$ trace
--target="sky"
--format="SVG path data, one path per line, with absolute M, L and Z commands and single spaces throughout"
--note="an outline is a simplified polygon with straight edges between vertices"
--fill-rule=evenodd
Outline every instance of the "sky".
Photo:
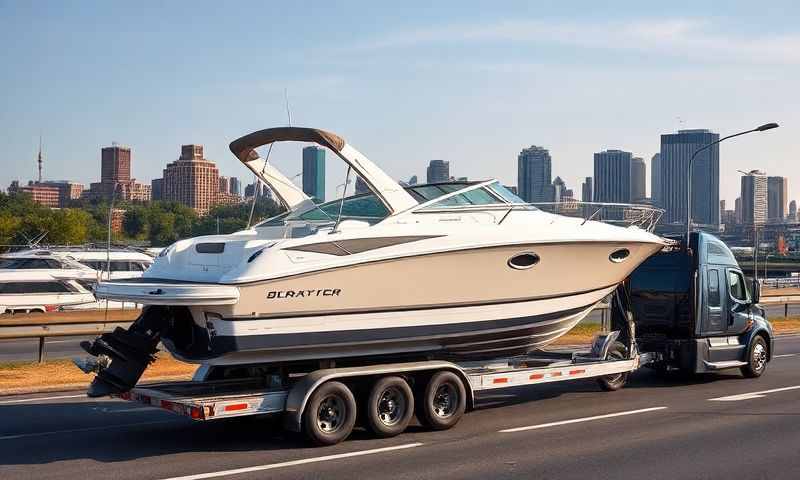
M 100 148 L 116 142 L 132 147 L 132 175 L 144 182 L 161 176 L 162 167 L 179 156 L 180 144 L 201 143 L 222 174 L 253 179 L 228 149 L 229 142 L 256 129 L 287 125 L 287 98 L 292 124 L 335 131 L 395 178 L 423 177 L 429 159 L 448 159 L 452 176 L 498 179 L 516 185 L 516 159 L 520 150 L 534 144 L 550 149 L 554 172 L 579 194 L 581 178 L 592 175 L 592 153 L 611 148 L 628 150 L 648 161 L 659 150 L 660 134 L 691 128 L 707 128 L 724 135 L 773 121 L 782 124 L 779 129 L 737 138 L 720 146 L 721 198 L 732 204 L 739 192 L 739 170 L 760 169 L 789 178 L 789 199 L 800 197 L 800 167 L 796 142 L 800 117 L 800 3 L 790 1 L 696 2 L 461 2 L 207 2 L 21 1 L 0 0 L 0 166 L 0 187 L 35 178 L 39 136 L 44 137 L 44 178 L 90 182 L 99 180 Z M 299 149 L 275 148 L 270 159 L 289 177 L 301 171 Z M 344 178 L 344 171 L 328 164 L 328 198 Z

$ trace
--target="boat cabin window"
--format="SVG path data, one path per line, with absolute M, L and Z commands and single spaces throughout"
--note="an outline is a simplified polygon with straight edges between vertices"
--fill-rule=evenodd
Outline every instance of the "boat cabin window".
M 62 282 L 56 281 L 42 281 L 40 282 L 10 282 L 0 283 L 0 294 L 33 294 L 37 293 L 41 294 L 46 293 L 69 293 L 73 291 L 69 286 Z
M 0 269 L 62 269 L 62 263 L 56 260 L 52 259 L 28 258 L 10 258 L 6 259 L 0 260 Z
M 378 200 L 376 196 L 372 194 L 360 195 L 345 198 L 342 210 L 342 219 L 354 219 L 366 221 L 370 223 L 376 223 L 386 217 L 389 212 L 382 202 Z M 308 221 L 328 221 L 335 220 L 339 214 L 339 208 L 342 200 L 341 199 L 322 204 L 317 208 L 303 213 L 296 217 L 292 216 L 287 217 L 287 220 L 300 219 Z

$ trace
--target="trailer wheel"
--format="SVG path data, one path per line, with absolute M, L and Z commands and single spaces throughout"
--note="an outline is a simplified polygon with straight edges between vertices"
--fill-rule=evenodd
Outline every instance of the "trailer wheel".
M 748 364 L 740 369 L 744 376 L 750 378 L 755 378 L 761 376 L 766 369 L 768 356 L 768 348 L 763 337 L 759 335 L 754 338 L 749 348 Z
M 367 424 L 374 434 L 379 437 L 390 437 L 398 435 L 404 431 L 412 418 L 414 409 L 414 398 L 411 388 L 403 378 L 395 376 L 389 376 L 377 379 L 370 392 L 365 407 Z
M 628 372 L 621 372 L 619 373 L 613 374 L 597 378 L 597 381 L 602 389 L 606 391 L 614 391 L 618 390 L 624 386 L 628 377 Z M 607 357 L 611 359 L 615 359 L 622 360 L 626 358 L 626 347 L 621 342 L 615 341 L 609 349 Z
M 427 383 L 424 394 L 420 400 L 418 407 L 418 418 L 420 422 L 434 430 L 444 430 L 453 427 L 460 419 L 466 408 L 466 391 L 461 379 L 454 373 L 447 371 L 441 371 L 434 374 Z
M 340 442 L 347 438 L 352 431 L 356 418 L 356 404 L 354 396 L 347 386 L 339 382 L 329 381 L 318 387 L 310 397 L 303 414 L 303 429 L 307 437 L 316 445 L 332 445 Z

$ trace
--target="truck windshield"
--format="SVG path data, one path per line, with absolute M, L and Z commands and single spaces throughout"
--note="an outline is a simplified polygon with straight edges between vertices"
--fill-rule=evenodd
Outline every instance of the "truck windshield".
M 630 279 L 630 287 L 632 291 L 649 292 L 680 293 L 689 291 L 690 273 L 689 267 L 690 257 L 682 252 L 671 252 L 658 254 L 649 258 L 632 273 Z

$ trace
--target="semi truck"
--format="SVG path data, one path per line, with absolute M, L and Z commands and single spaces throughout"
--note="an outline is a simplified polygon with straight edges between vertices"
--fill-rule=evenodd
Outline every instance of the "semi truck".
M 617 288 L 610 301 L 610 329 L 597 335 L 586 351 L 538 351 L 522 356 L 464 363 L 421 359 L 339 364 L 328 360 L 317 368 L 302 372 L 261 365 L 227 367 L 200 366 L 192 381 L 142 385 L 117 396 L 121 398 L 168 410 L 201 421 L 265 414 L 282 415 L 286 429 L 303 433 L 316 445 L 330 445 L 345 440 L 359 421 L 377 436 L 388 437 L 402 433 L 415 414 L 421 424 L 437 430 L 452 428 L 466 412 L 476 407 L 476 397 L 481 391 L 590 378 L 596 379 L 603 390 L 612 391 L 623 387 L 630 373 L 645 365 L 663 372 L 675 370 L 690 374 L 739 369 L 745 378 L 763 375 L 773 352 L 774 333 L 759 303 L 759 283 L 748 284 L 731 251 L 722 241 L 706 233 L 694 232 L 687 237 L 672 238 L 672 245 L 644 262 Z

